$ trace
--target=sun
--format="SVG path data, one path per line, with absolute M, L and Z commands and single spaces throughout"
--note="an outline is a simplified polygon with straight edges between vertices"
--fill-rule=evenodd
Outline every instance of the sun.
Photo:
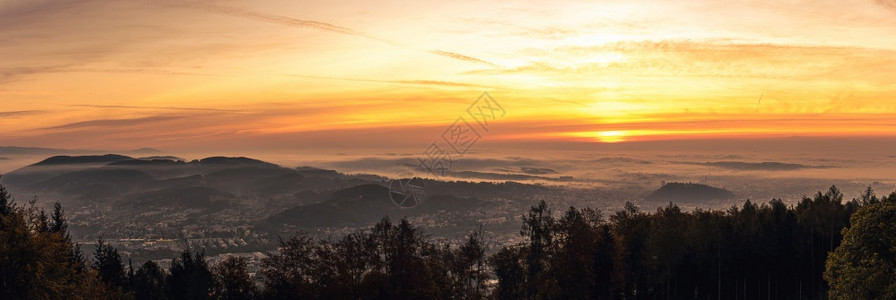
M 627 134 L 623 131 L 601 131 L 595 133 L 595 136 L 599 141 L 607 143 L 615 143 L 625 141 Z

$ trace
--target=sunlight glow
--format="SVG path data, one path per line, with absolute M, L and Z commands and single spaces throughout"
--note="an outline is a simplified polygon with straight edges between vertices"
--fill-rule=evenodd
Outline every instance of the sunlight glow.
M 595 134 L 597 139 L 602 142 L 609 143 L 613 143 L 625 141 L 626 135 L 625 131 L 602 131 Z

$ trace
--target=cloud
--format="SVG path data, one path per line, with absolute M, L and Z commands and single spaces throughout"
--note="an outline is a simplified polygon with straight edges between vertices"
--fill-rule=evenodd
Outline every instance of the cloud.
M 183 116 L 152 116 L 148 117 L 127 119 L 105 119 L 84 121 L 44 128 L 45 129 L 73 129 L 87 127 L 126 127 L 173 120 L 183 119 Z
M 209 108 L 180 107 L 171 107 L 149 106 L 139 106 L 117 105 L 94 105 L 81 104 L 77 105 L 70 105 L 76 107 L 104 108 L 112 108 L 135 109 L 165 110 L 173 110 L 196 111 L 221 112 L 232 112 L 236 113 L 242 111 L 236 110 L 217 109 Z
M 14 117 L 44 113 L 46 111 L 38 110 L 27 110 L 25 111 L 0 111 L 0 117 L 6 118 L 7 117 Z
M 800 164 L 779 162 L 760 162 L 760 163 L 736 161 L 719 161 L 717 162 L 707 162 L 705 165 L 728 169 L 739 170 L 775 171 L 779 171 L 796 170 L 810 168 L 827 168 L 823 166 L 812 166 Z M 700 163 L 692 163 L 696 165 Z
M 75 73 L 84 72 L 86 73 L 139 74 L 174 75 L 189 76 L 222 76 L 215 74 L 201 73 L 183 72 L 160 69 L 123 68 L 88 68 L 78 67 L 56 66 L 42 66 L 40 67 L 28 67 L 0 68 L 0 84 L 9 83 L 21 77 L 40 74 L 63 73 Z
M 147 74 L 170 75 L 199 76 L 222 76 L 217 74 L 186 72 L 174 71 L 162 69 L 151 69 L 129 68 L 111 68 L 107 69 L 93 68 L 62 68 L 60 69 L 52 70 L 52 72 L 84 72 L 107 73 L 134 73 Z
M 439 86 L 464 87 L 495 89 L 495 87 L 466 83 L 445 81 L 427 80 L 383 80 L 369 79 L 347 78 L 329 77 L 323 76 L 301 75 L 291 75 L 289 76 L 317 79 L 340 80 L 348 81 L 367 82 L 382 83 L 405 84 Z
M 243 18 L 274 24 L 303 28 L 309 28 L 338 33 L 368 38 L 391 44 L 395 44 L 394 42 L 346 27 L 324 22 L 300 19 L 284 16 L 263 13 L 245 9 L 217 5 L 180 2 L 173 5 L 204 11 L 210 13 L 225 15 Z
M 896 0 L 875 0 L 876 3 L 889 9 L 896 10 Z
M 427 52 L 429 52 L 438 55 L 458 60 L 477 63 L 484 64 L 495 67 L 500 67 L 499 65 L 486 61 L 476 58 L 456 53 L 440 50 L 431 50 Z
M 286 16 L 263 13 L 246 9 L 225 6 L 205 4 L 187 3 L 180 2 L 172 4 L 174 6 L 183 7 L 202 11 L 210 13 L 230 16 L 248 19 L 273 24 L 302 28 L 307 28 L 337 33 L 361 37 L 373 40 L 397 47 L 407 49 L 421 51 L 412 47 L 406 46 L 401 43 L 380 37 L 350 28 L 330 23 L 312 20 L 300 19 Z M 457 60 L 496 67 L 499 65 L 477 58 L 452 52 L 441 50 L 424 50 L 429 53 Z
M 4 68 L 0 68 L 0 84 L 8 83 L 16 80 L 17 78 L 34 74 L 45 73 L 52 72 L 59 69 L 59 66 L 42 66 L 40 67 L 20 67 Z

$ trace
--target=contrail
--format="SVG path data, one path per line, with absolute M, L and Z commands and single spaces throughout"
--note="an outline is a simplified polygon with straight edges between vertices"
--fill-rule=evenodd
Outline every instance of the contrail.
M 764 93 L 762 93 L 757 103 L 756 108 L 754 112 L 754 113 L 758 113 L 758 110 L 761 103 L 761 101 L 764 95 Z
M 363 32 L 346 27 L 319 21 L 299 19 L 286 16 L 268 14 L 240 8 L 215 5 L 202 5 L 190 3 L 183 3 L 179 2 L 173 5 L 182 7 L 194 9 L 210 13 L 243 18 L 268 23 L 280 25 L 314 29 L 367 38 L 397 47 L 407 49 L 418 51 L 424 51 L 433 54 L 457 60 L 487 65 L 493 67 L 500 67 L 499 65 L 477 58 L 452 52 L 440 50 L 422 50 L 406 46 L 394 41 L 382 38 Z
M 476 58 L 464 55 L 446 51 L 438 50 L 431 50 L 427 52 L 434 54 L 460 60 L 477 63 L 489 65 L 495 67 L 500 67 L 493 63 Z

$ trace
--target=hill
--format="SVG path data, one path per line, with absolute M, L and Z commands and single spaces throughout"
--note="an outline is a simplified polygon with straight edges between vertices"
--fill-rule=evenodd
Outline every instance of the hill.
M 275 228 L 285 225 L 294 226 L 302 228 L 352 226 L 371 224 L 384 216 L 396 218 L 415 216 L 435 213 L 439 211 L 461 212 L 474 210 L 494 205 L 492 203 L 472 197 L 460 197 L 442 194 L 429 196 L 419 205 L 411 208 L 402 208 L 395 204 L 389 197 L 389 188 L 378 184 L 362 184 L 333 192 L 323 201 L 318 203 L 296 206 L 274 215 L 263 221 L 264 226 Z
M 54 156 L 32 165 L 33 166 L 63 165 L 80 164 L 112 163 L 113 162 L 125 160 L 133 160 L 133 158 L 127 156 L 112 154 L 108 154 L 104 155 L 71 156 L 66 155 L 60 156 Z
M 666 184 L 646 197 L 645 200 L 655 202 L 691 203 L 696 201 L 721 200 L 732 199 L 736 197 L 734 193 L 725 189 L 714 187 L 708 185 L 695 183 L 683 183 L 673 182 Z

